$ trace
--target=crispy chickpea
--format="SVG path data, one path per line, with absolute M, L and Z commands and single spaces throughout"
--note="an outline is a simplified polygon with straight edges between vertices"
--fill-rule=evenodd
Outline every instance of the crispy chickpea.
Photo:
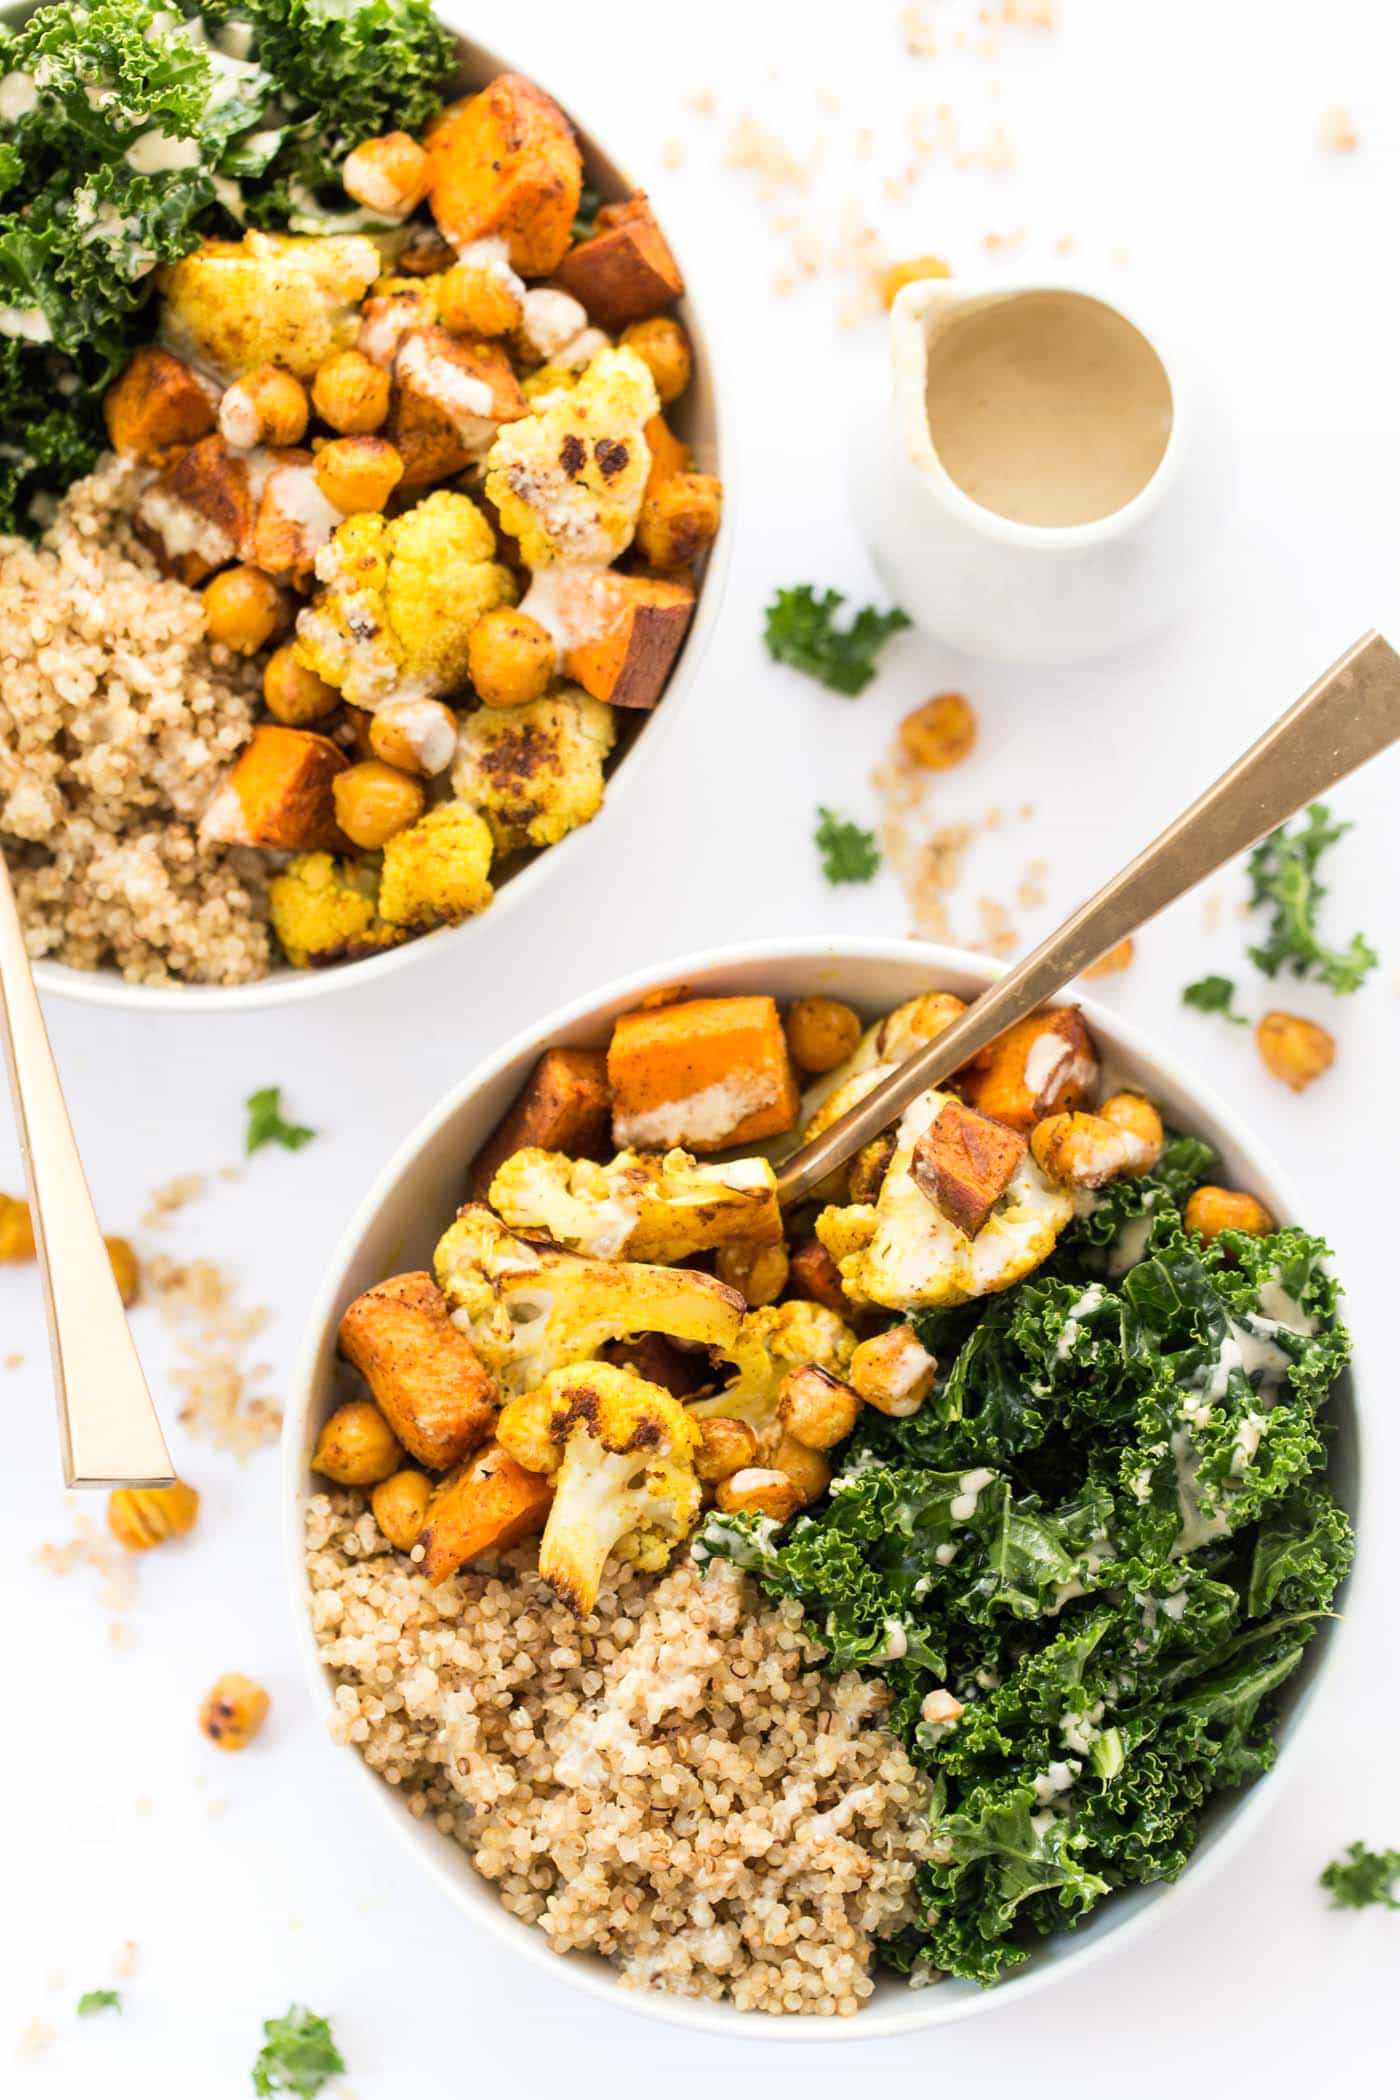
M 1187 1229 L 1208 1242 L 1224 1231 L 1235 1231 L 1260 1236 L 1272 1233 L 1275 1223 L 1272 1215 L 1257 1197 L 1247 1192 L 1231 1190 L 1215 1185 L 1203 1185 L 1192 1193 L 1185 1206 L 1184 1221 Z
M 784 1024 L 788 1047 L 794 1062 L 806 1073 L 822 1075 L 844 1061 L 856 1048 L 862 1032 L 859 1017 L 848 1004 L 827 998 L 815 996 L 797 999 L 789 1010 Z
M 370 711 L 356 707 L 348 703 L 344 707 L 345 722 L 350 732 L 354 751 L 359 758 L 367 760 L 377 755 L 373 750 L 370 733 L 374 717 Z
M 722 485 L 714 476 L 684 471 L 665 478 L 644 500 L 636 534 L 637 544 L 647 564 L 663 573 L 687 568 L 705 551 L 718 534 L 722 516 Z
M 199 1506 L 198 1492 L 186 1483 L 177 1481 L 165 1488 L 134 1488 L 113 1490 L 109 1497 L 107 1514 L 109 1529 L 123 1547 L 132 1552 L 146 1551 L 171 1539 L 189 1534 L 195 1524 Z
M 786 1373 L 778 1389 L 777 1415 L 785 1430 L 801 1444 L 813 1450 L 825 1450 L 844 1440 L 852 1432 L 860 1411 L 860 1397 L 850 1385 L 815 1364 L 805 1364 Z
M 876 1038 L 878 1056 L 881 1062 L 901 1062 L 946 1030 L 966 1009 L 966 1002 L 953 993 L 935 992 L 921 995 L 887 1015 L 879 1025 Z
M 373 756 L 404 772 L 432 777 L 448 768 L 456 753 L 458 721 L 450 709 L 439 701 L 423 698 L 389 701 L 369 718 L 368 739 Z
M 312 382 L 312 403 L 319 418 L 342 435 L 365 435 L 377 431 L 387 418 L 390 401 L 390 378 L 388 372 L 357 350 L 348 349 L 332 355 L 317 371 Z
M 433 1490 L 429 1477 L 421 1471 L 412 1468 L 399 1471 L 374 1486 L 371 1495 L 371 1508 L 377 1525 L 389 1543 L 405 1554 L 410 1551 L 423 1527 Z
M 342 165 L 341 182 L 348 195 L 371 211 L 385 217 L 400 218 L 410 215 L 429 193 L 430 163 L 426 151 L 406 132 L 397 130 L 366 140 L 349 153 Z
M 695 1469 L 701 1481 L 712 1485 L 720 1483 L 743 1469 L 753 1467 L 759 1455 L 758 1437 L 749 1423 L 740 1419 L 717 1416 L 699 1420 L 697 1424 L 701 1440 L 695 1460 Z
M 105 1245 L 123 1307 L 130 1307 L 139 1300 L 141 1287 L 141 1274 L 139 1260 L 129 1241 L 114 1235 L 105 1237 Z
M 849 1200 L 853 1203 L 873 1203 L 877 1200 L 895 1150 L 897 1141 L 893 1133 L 887 1133 L 866 1143 L 851 1163 L 848 1179 Z
M 219 429 L 228 444 L 245 449 L 260 445 L 295 446 L 305 434 L 311 408 L 304 387 L 292 373 L 269 361 L 248 372 L 226 389 L 219 405 Z
M 1104 1101 L 1098 1111 L 1100 1117 L 1133 1140 L 1137 1149 L 1134 1156 L 1133 1173 L 1147 1172 L 1159 1160 L 1164 1144 L 1164 1130 L 1160 1113 L 1145 1096 L 1123 1090 Z
M 343 1485 L 366 1486 L 383 1480 L 400 1468 L 405 1455 L 385 1417 L 373 1402 L 358 1399 L 338 1406 L 324 1423 L 311 1462 L 313 1469 Z
M 237 1671 L 222 1675 L 206 1695 L 199 1708 L 199 1724 L 203 1732 L 215 1746 L 225 1751 L 242 1750 L 262 1728 L 270 1706 L 269 1694 L 257 1682 Z
M 1135 950 L 1134 938 L 1129 936 L 1106 953 L 1081 973 L 1087 979 L 1097 979 L 1126 970 L 1133 961 Z
M 1269 1072 L 1297 1092 L 1301 1092 L 1333 1064 L 1336 1053 L 1335 1040 L 1325 1028 L 1307 1018 L 1275 1010 L 1265 1014 L 1256 1026 L 1255 1037 L 1260 1056 Z
M 1074 1111 L 1053 1114 L 1037 1121 L 1030 1134 L 1030 1149 L 1045 1176 L 1062 1186 L 1095 1190 L 1121 1178 L 1137 1176 L 1147 1171 L 1160 1153 L 1162 1140 L 1159 1117 L 1154 1151 L 1152 1140 L 1125 1123 L 1109 1120 L 1101 1113 Z M 1118 1103 L 1133 1097 L 1114 1097 Z M 1120 1108 L 1119 1114 L 1134 1113 Z
M 422 781 L 376 759 L 354 764 L 334 777 L 332 790 L 337 823 L 355 845 L 373 851 L 418 820 L 427 805 Z
M 523 305 L 519 294 L 501 272 L 460 261 L 445 271 L 434 287 L 442 325 L 451 332 L 489 338 L 510 334 L 520 325 Z
M 892 306 L 899 292 L 908 284 L 933 280 L 946 280 L 952 275 L 951 268 L 943 259 L 933 256 L 921 256 L 890 265 L 884 271 L 881 283 L 882 300 L 887 311 Z
M 498 708 L 525 705 L 543 696 L 556 667 L 556 647 L 552 636 L 539 622 L 513 608 L 501 607 L 485 613 L 472 628 L 468 644 L 468 669 L 473 686 L 484 703 Z
M 319 489 L 333 507 L 346 515 L 361 512 L 382 512 L 402 476 L 405 463 L 396 448 L 383 438 L 369 435 L 342 436 L 323 445 L 315 457 L 314 472 Z
M 717 1507 L 724 1513 L 752 1512 L 767 1517 L 780 1524 L 788 1521 L 803 1505 L 802 1492 L 785 1472 L 771 1468 L 750 1466 L 741 1469 L 718 1484 L 715 1497 Z
M 324 719 L 335 711 L 340 701 L 340 693 L 298 660 L 290 643 L 274 650 L 263 669 L 263 697 L 268 710 L 277 722 L 292 727 L 305 727 Z
M 623 332 L 621 343 L 635 352 L 647 366 L 652 376 L 660 402 L 664 406 L 676 400 L 686 389 L 692 376 L 693 362 L 690 342 L 684 327 L 672 316 L 657 316 L 630 324 Z
M 960 693 L 950 692 L 935 696 L 904 717 L 899 726 L 900 741 L 907 755 L 917 764 L 933 770 L 948 769 L 964 760 L 973 748 L 977 733 L 976 715 L 966 697 Z
M 252 656 L 290 623 L 286 598 L 266 572 L 247 564 L 241 564 L 216 574 L 202 592 L 206 630 L 211 641 L 218 642 L 246 656 Z
M 16 1263 L 35 1259 L 36 1246 L 29 1206 L 24 1200 L 0 1194 L 0 1262 Z
M 790 1434 L 783 1434 L 771 1455 L 770 1462 L 773 1468 L 788 1479 L 801 1498 L 801 1506 L 805 1507 L 816 1501 L 827 1490 L 832 1476 L 831 1468 L 822 1452 L 809 1447 Z
M 904 1418 L 916 1413 L 932 1390 L 937 1370 L 937 1360 L 924 1348 L 911 1324 L 905 1323 L 886 1330 L 857 1345 L 848 1368 L 851 1385 L 861 1400 L 893 1418 Z
M 789 1259 L 786 1245 L 780 1243 L 768 1246 L 737 1245 L 717 1250 L 715 1272 L 720 1281 L 741 1293 L 751 1308 L 776 1303 L 786 1285 L 789 1272 Z

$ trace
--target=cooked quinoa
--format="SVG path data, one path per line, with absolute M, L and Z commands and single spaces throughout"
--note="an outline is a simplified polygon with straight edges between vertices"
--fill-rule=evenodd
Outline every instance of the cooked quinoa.
M 872 1990 L 873 1943 L 910 1917 L 915 1872 L 926 1849 L 927 1783 L 879 1719 L 888 1695 L 878 1680 L 823 1675 L 795 1604 L 767 1605 L 733 1566 L 714 1564 L 705 1576 L 686 1560 L 658 1579 L 612 1564 L 592 1613 L 580 1623 L 538 1578 L 529 1546 L 502 1556 L 497 1573 L 466 1572 L 434 1589 L 386 1544 L 358 1492 L 316 1495 L 307 1510 L 307 1566 L 316 1639 L 336 1682 L 334 1733 L 402 1794 L 409 1811 L 457 1839 L 512 1914 L 540 1927 L 556 1952 L 587 1948 L 612 1960 L 625 1982 L 771 2013 L 853 2015 Z
M 0 839 L 14 875 L 29 953 L 87 969 L 113 964 L 135 982 L 192 981 L 233 984 L 265 975 L 271 959 L 261 855 L 199 841 L 196 823 L 217 778 L 250 737 L 259 687 L 259 670 L 206 638 L 200 597 L 166 578 L 130 530 L 141 471 L 110 457 L 68 491 L 39 544 L 0 538 Z

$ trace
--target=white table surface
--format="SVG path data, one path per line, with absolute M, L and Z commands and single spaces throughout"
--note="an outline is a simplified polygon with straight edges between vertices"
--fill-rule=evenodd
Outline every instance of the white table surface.
M 260 1017 L 146 1019 L 51 1001 L 50 1025 L 103 1220 L 136 1235 L 149 1190 L 175 1174 L 236 1161 L 249 1089 L 274 1082 L 321 1137 L 298 1156 L 268 1150 L 178 1219 L 164 1243 L 233 1266 L 248 1299 L 275 1307 L 263 1354 L 284 1390 L 303 1309 L 348 1207 L 434 1098 L 503 1036 L 616 972 L 740 935 L 907 930 L 896 883 L 828 890 L 808 839 L 819 800 L 870 820 L 869 772 L 905 709 L 949 684 L 973 695 L 983 728 L 976 756 L 940 792 L 950 822 L 999 802 L 1036 804 L 1009 860 L 984 856 L 954 919 L 982 889 L 1011 894 L 1024 856 L 1050 863 L 1041 930 L 1181 804 L 1364 626 L 1400 627 L 1394 263 L 1399 35 L 1375 1 L 1063 0 L 1058 34 L 1007 33 L 998 57 L 907 58 L 893 6 L 714 0 L 692 11 L 614 0 L 603 11 L 478 9 L 478 31 L 544 75 L 650 183 L 724 341 L 736 406 L 738 539 L 726 610 L 699 696 L 651 789 L 579 845 L 568 883 L 380 989 L 341 978 L 335 998 Z M 114 1653 L 90 1572 L 60 1578 L 34 1564 L 39 1542 L 67 1537 L 35 1272 L 0 1271 L 0 1351 L 26 1360 L 2 1372 L 4 1617 L 16 1655 L 3 1738 L 8 1944 L 0 1986 L 5 2091 L 158 2100 L 245 2095 L 262 2019 L 299 1997 L 332 2017 L 360 2100 L 439 2092 L 753 2094 L 792 2080 L 819 2097 L 890 2079 L 987 2095 L 1171 2094 L 1203 2077 L 1219 2092 L 1383 2091 L 1392 2072 L 1400 1919 L 1330 1912 L 1315 1877 L 1348 1839 L 1396 1844 L 1400 1546 L 1380 1507 L 1400 1454 L 1389 1375 L 1400 960 L 1393 755 L 1334 798 L 1358 828 L 1334 857 L 1331 923 L 1366 926 L 1385 962 L 1354 1000 L 1289 986 L 1283 1002 L 1327 1021 L 1340 1042 L 1334 1073 L 1299 1099 L 1265 1076 L 1246 1033 L 1182 1009 L 1179 987 L 1206 968 L 1238 974 L 1261 1010 L 1232 908 L 1209 935 L 1193 900 L 1146 934 L 1133 970 L 1099 989 L 1225 1089 L 1292 1170 L 1348 1281 L 1371 1423 L 1372 1530 L 1333 1706 L 1230 1874 L 1134 1945 L 1040 1996 L 941 2033 L 826 2052 L 719 2044 L 603 2008 L 475 1935 L 433 1890 L 419 1885 L 313 1722 L 295 1656 L 275 1525 L 276 1453 L 238 1464 L 172 1433 L 177 1459 L 205 1496 L 196 1539 L 141 1566 L 133 1648 Z M 844 509 L 843 453 L 879 336 L 833 329 L 831 280 L 774 298 L 775 246 L 747 175 L 723 165 L 733 118 L 760 113 L 795 149 L 826 133 L 821 186 L 798 210 L 860 198 L 895 252 L 941 251 L 961 270 L 984 267 L 983 234 L 1028 229 L 1006 273 L 1048 266 L 1057 236 L 1076 235 L 1075 274 L 1169 314 L 1212 374 L 1232 437 L 1240 497 L 1213 583 L 1187 625 L 1127 658 L 1054 674 L 974 665 L 913 634 L 892 646 L 878 687 L 848 703 L 765 661 L 760 608 L 775 585 L 805 580 L 873 593 Z M 967 140 L 1004 121 L 1019 163 L 1000 175 L 937 162 L 902 203 L 880 192 L 906 108 L 949 101 Z M 221 1759 L 194 1728 L 197 1698 L 226 1667 L 245 1667 L 272 1688 L 272 1721 L 249 1755 Z M 128 1939 L 140 1948 L 123 2015 L 77 2023 L 72 2008 Z M 1327 157 L 1314 143 L 1321 110 L 1336 101 L 1363 134 L 1358 153 Z M 36 2015 L 57 2031 L 50 2048 L 19 2066 L 11 2052 Z M 933 0 L 946 49 L 976 10 Z M 164 1344 L 150 1312 L 137 1325 L 157 1375 Z M 9 1129 L 0 1134 L 0 1187 L 19 1178 Z M 680 106 L 700 86 L 719 98 L 708 119 Z M 663 170 L 666 140 L 685 141 L 684 165 Z M 870 159 L 851 150 L 861 125 L 877 131 Z

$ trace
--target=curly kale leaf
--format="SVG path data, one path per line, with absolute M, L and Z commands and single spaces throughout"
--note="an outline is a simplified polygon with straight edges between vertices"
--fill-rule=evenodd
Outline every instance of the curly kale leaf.
M 1373 1851 L 1358 1841 L 1351 1844 L 1343 1856 L 1329 1863 L 1319 1877 L 1320 1885 L 1331 1893 L 1333 1908 L 1361 1908 L 1377 1905 L 1400 1911 L 1400 1850 Z
M 1296 977 L 1318 979 L 1339 995 L 1356 991 L 1380 957 L 1359 932 L 1343 950 L 1324 944 L 1317 926 L 1318 909 L 1327 892 L 1316 874 L 1321 856 L 1352 826 L 1334 820 L 1324 804 L 1312 804 L 1296 831 L 1282 826 L 1253 850 L 1248 860 L 1252 907 L 1268 906 L 1271 911 L 1268 939 L 1248 951 L 1251 960 L 1271 979 L 1285 968 Z
M 766 609 L 764 640 L 771 657 L 809 675 L 830 689 L 852 698 L 864 691 L 876 676 L 877 658 L 888 639 L 911 624 L 907 615 L 896 607 L 882 613 L 873 606 L 862 607 L 843 628 L 837 624 L 838 611 L 845 601 L 842 594 L 829 589 L 818 596 L 810 584 L 779 589 Z
M 1197 1139 L 1172 1132 L 1155 1167 L 1147 1175 L 1119 1180 L 1100 1192 L 1091 1211 L 1073 1224 L 1062 1245 L 1059 1261 L 1081 1247 L 1111 1247 L 1121 1233 L 1151 1215 L 1164 1199 L 1178 1211 L 1215 1165 L 1217 1156 L 1211 1147 Z M 1129 1237 L 1124 1243 L 1133 1261 L 1141 1254 Z M 1108 1266 L 1116 1265 L 1111 1254 Z

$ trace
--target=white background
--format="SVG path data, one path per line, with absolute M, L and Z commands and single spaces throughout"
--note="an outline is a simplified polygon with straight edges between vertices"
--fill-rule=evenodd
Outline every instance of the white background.
M 695 9 L 613 0 L 604 9 L 479 7 L 473 26 L 539 74 L 650 182 L 724 353 L 738 417 L 728 436 L 739 533 L 725 616 L 698 695 L 647 795 L 604 815 L 569 860 L 569 880 L 380 988 L 340 977 L 333 998 L 260 1017 L 145 1019 L 51 1003 L 50 1028 L 107 1228 L 135 1232 L 153 1185 L 238 1159 L 244 1095 L 272 1082 L 321 1137 L 298 1156 L 267 1150 L 180 1218 L 165 1243 L 233 1266 L 249 1299 L 276 1308 L 264 1349 L 281 1392 L 311 1290 L 350 1205 L 438 1094 L 505 1035 L 621 970 L 745 935 L 906 930 L 896 883 L 829 891 L 809 843 L 818 800 L 871 820 L 870 771 L 904 710 L 949 684 L 972 694 L 983 728 L 976 756 L 939 791 L 947 822 L 1029 799 L 1036 815 L 977 869 L 953 918 L 968 935 L 977 891 L 1012 895 L 1025 857 L 1049 862 L 1047 910 L 1019 916 L 1024 937 L 1044 928 L 1174 812 L 1364 626 L 1400 624 L 1397 548 L 1395 16 L 1373 0 L 1063 0 L 1058 34 L 1006 33 L 995 57 L 952 47 L 973 9 L 933 0 L 944 56 L 907 58 L 891 1 L 708 0 Z M 1179 987 L 1206 968 L 1236 973 L 1253 1012 L 1269 1002 L 1245 964 L 1236 875 L 1213 933 L 1193 899 L 1141 938 L 1134 969 L 1098 988 L 1226 1090 L 1293 1172 L 1349 1283 L 1371 1425 L 1372 1528 L 1333 1706 L 1234 1869 L 1131 1948 L 1036 1998 L 935 2035 L 827 2051 L 720 2044 L 605 2010 L 480 1939 L 406 1864 L 315 1727 L 296 1663 L 275 1526 L 276 1453 L 239 1465 L 173 1433 L 177 1459 L 205 1496 L 197 1536 L 142 1566 L 133 1649 L 114 1653 L 90 1572 L 60 1578 L 34 1565 L 38 1543 L 67 1536 L 34 1271 L 0 1274 L 0 1350 L 27 1360 L 0 1375 L 5 1626 L 13 1655 L 3 1733 L 8 1950 L 0 1979 L 0 2060 L 16 2093 L 213 2100 L 246 2093 L 261 2020 L 298 1996 L 333 2017 L 356 2095 L 663 2091 L 676 2100 L 789 2086 L 832 2097 L 886 2081 L 988 2096 L 1109 2092 L 1383 2090 L 1392 2074 L 1400 1919 L 1329 1911 L 1316 1873 L 1353 1836 L 1397 1845 L 1397 1538 L 1380 1511 L 1400 1458 L 1393 1383 L 1395 1069 L 1400 1027 L 1395 821 L 1400 755 L 1334 798 L 1358 828 L 1334 857 L 1331 923 L 1342 936 L 1364 923 L 1386 960 L 1355 1000 L 1289 986 L 1284 1002 L 1327 1021 L 1340 1041 L 1334 1073 L 1299 1099 L 1265 1076 L 1246 1033 L 1181 1008 Z M 749 177 L 723 164 L 733 118 L 748 110 L 824 162 L 806 216 L 858 199 L 896 253 L 936 250 L 962 272 L 1044 273 L 1059 235 L 1075 235 L 1074 273 L 1166 316 L 1202 358 L 1218 390 L 1240 493 L 1215 575 L 1185 626 L 1128 658 L 1052 674 L 972 665 L 911 634 L 890 649 L 879 686 L 850 703 L 767 663 L 758 644 L 762 603 L 776 584 L 810 580 L 874 594 L 844 509 L 844 451 L 878 371 L 879 331 L 837 331 L 828 276 L 783 300 L 769 282 L 783 261 Z M 1004 122 L 1019 164 L 1001 175 L 936 161 L 907 200 L 881 195 L 912 105 L 951 103 L 967 142 Z M 272 1688 L 272 1721 L 246 1757 L 221 1759 L 195 1731 L 198 1696 L 227 1667 L 247 1668 Z M 71 2009 L 129 1939 L 141 1950 L 122 2016 L 76 2023 Z M 1318 117 L 1334 101 L 1351 111 L 1363 145 L 1346 158 L 1317 150 Z M 20 2066 L 10 2053 L 35 2015 L 58 2030 L 44 2055 Z M 982 236 L 1021 228 L 1025 249 L 988 265 Z M 150 1313 L 137 1328 L 157 1376 L 163 1343 Z M 18 1185 L 9 1133 L 0 1135 L 0 1187 Z M 715 89 L 713 117 L 682 110 L 695 87 Z M 666 140 L 685 142 L 684 164 L 663 172 Z

